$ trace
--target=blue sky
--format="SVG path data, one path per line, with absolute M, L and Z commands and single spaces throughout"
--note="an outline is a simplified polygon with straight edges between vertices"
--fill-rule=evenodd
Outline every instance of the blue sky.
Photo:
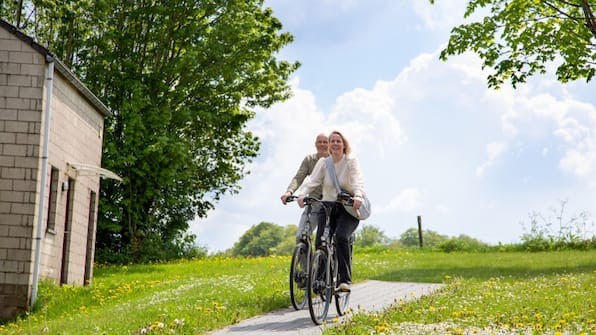
M 424 0 L 383 1 L 379 0 L 308 0 L 300 1 L 268 0 L 266 4 L 296 39 L 278 55 L 283 59 L 301 61 L 302 67 L 292 76 L 293 97 L 257 114 L 247 127 L 261 138 L 262 147 L 258 158 L 249 167 L 252 173 L 241 182 L 240 194 L 224 196 L 207 218 L 194 221 L 190 230 L 197 235 L 198 243 L 214 251 L 229 249 L 247 229 L 263 221 L 281 225 L 296 224 L 301 211 L 296 205 L 283 206 L 279 199 L 305 155 L 314 151 L 314 138 L 319 133 L 339 129 L 350 140 L 363 171 L 368 195 L 373 205 L 373 215 L 360 226 L 374 225 L 392 238 L 417 225 L 417 216 L 422 216 L 422 227 L 449 236 L 465 234 L 493 244 L 517 242 L 530 223 L 529 212 L 541 212 L 548 221 L 556 222 L 552 209 L 559 210 L 561 201 L 566 201 L 563 221 L 567 221 L 582 212 L 596 213 L 596 83 L 581 81 L 562 85 L 551 75 L 534 77 L 516 89 L 506 86 L 497 91 L 486 88 L 486 73 L 476 55 L 466 54 L 441 61 L 437 58 L 448 39 L 451 28 L 461 22 L 467 0 L 443 0 L 433 7 Z M 587 231 L 594 233 L 594 222 L 589 218 Z

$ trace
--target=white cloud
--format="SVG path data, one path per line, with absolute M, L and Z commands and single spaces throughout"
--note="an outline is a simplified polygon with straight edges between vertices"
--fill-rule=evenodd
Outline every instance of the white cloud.
M 454 26 L 461 23 L 464 14 L 465 4 L 469 1 L 465 0 L 437 0 L 433 6 L 428 1 L 412 0 L 411 4 L 414 11 L 420 18 L 425 28 L 431 31 L 450 29 Z
M 538 142 L 550 143 L 560 154 L 559 166 L 562 170 L 591 183 L 596 177 L 596 145 L 594 136 L 596 135 L 596 108 L 591 104 L 579 101 L 569 97 L 558 98 L 557 96 L 565 96 L 564 88 L 560 86 L 551 89 L 549 93 L 540 93 L 545 85 L 539 85 L 528 84 L 524 90 L 524 95 L 517 94 L 514 99 L 510 100 L 508 108 L 502 115 L 502 128 L 509 141 Z M 543 156 L 550 151 L 548 147 L 542 147 Z
M 493 142 L 486 145 L 487 156 L 488 156 L 487 160 L 476 169 L 476 176 L 482 177 L 487 169 L 494 164 L 497 159 L 506 152 L 507 148 L 507 144 L 500 142 Z
M 402 145 L 406 139 L 406 135 L 394 113 L 395 107 L 394 101 L 390 91 L 391 84 L 386 82 L 377 82 L 373 90 L 357 89 L 339 96 L 329 118 L 329 124 L 343 128 L 348 135 L 354 148 L 354 155 L 359 156 L 358 148 L 372 146 L 376 148 L 380 159 L 384 159 L 387 148 Z
M 421 191 L 415 188 L 406 188 L 389 201 L 389 205 L 387 206 L 387 210 L 393 211 L 410 212 L 414 212 L 420 210 L 423 206 L 423 195 Z

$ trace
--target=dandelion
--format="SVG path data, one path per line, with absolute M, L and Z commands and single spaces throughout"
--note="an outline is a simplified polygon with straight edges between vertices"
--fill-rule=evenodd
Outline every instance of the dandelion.
M 387 326 L 383 325 L 379 325 L 375 327 L 376 332 L 380 334 L 384 334 L 384 332 L 389 330 L 389 328 Z

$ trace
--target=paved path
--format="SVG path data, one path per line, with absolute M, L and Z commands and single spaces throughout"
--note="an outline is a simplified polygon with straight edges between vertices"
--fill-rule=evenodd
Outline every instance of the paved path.
M 430 293 L 443 286 L 439 284 L 411 283 L 376 281 L 373 280 L 353 285 L 349 306 L 355 312 L 362 311 L 367 312 L 380 311 L 397 302 L 411 300 Z M 288 335 L 292 334 L 307 335 L 321 334 L 323 326 L 315 326 L 310 317 L 307 306 L 304 310 L 297 311 L 292 308 L 288 308 L 246 320 L 221 330 L 210 333 L 212 335 L 252 335 L 263 334 Z M 329 323 L 337 316 L 334 303 L 331 304 L 327 319 Z

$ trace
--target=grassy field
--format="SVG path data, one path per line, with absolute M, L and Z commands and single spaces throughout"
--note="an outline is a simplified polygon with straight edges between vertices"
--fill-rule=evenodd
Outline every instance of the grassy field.
M 453 334 L 476 333 L 483 329 L 524 331 L 528 334 L 596 334 L 596 250 L 537 253 L 502 252 L 480 253 L 447 253 L 395 250 L 374 251 L 354 255 L 354 281 L 371 280 L 447 283 L 446 287 L 438 293 L 411 303 L 400 303 L 383 314 L 375 315 L 354 312 L 350 321 L 328 330 L 324 334 L 436 333 L 432 329 L 440 326 L 441 332 Z M 58 286 L 44 281 L 40 286 L 39 303 L 35 311 L 13 322 L 0 325 L 0 334 L 202 334 L 259 314 L 289 306 L 287 282 L 290 257 L 270 257 L 253 259 L 213 258 L 164 264 L 110 267 L 96 266 L 93 285 L 88 287 Z

